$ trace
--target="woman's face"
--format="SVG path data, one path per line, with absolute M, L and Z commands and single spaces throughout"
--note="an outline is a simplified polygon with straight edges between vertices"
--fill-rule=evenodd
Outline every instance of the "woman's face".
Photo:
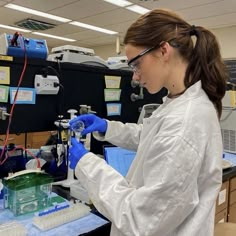
M 125 47 L 125 52 L 127 56 L 130 66 L 133 70 L 134 71 L 133 76 L 133 80 L 135 80 L 139 82 L 141 86 L 145 87 L 148 91 L 148 92 L 152 94 L 156 93 L 161 90 L 161 88 L 165 87 L 165 78 L 167 77 L 168 73 L 166 66 L 162 57 L 162 52 L 160 46 L 159 48 L 155 48 L 151 50 L 148 50 L 148 48 L 138 47 L 134 46 L 128 43 Z M 137 59 L 134 58 L 137 57 Z

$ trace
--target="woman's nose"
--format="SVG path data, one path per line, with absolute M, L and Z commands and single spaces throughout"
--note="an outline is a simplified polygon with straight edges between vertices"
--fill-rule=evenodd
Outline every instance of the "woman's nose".
M 132 80 L 136 81 L 140 81 L 138 80 L 140 79 L 136 72 L 133 72 Z

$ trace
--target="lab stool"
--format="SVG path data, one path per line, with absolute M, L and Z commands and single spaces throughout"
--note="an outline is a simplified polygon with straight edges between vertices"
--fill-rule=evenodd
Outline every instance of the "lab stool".
M 236 223 L 217 223 L 215 226 L 215 231 L 214 236 L 236 236 Z

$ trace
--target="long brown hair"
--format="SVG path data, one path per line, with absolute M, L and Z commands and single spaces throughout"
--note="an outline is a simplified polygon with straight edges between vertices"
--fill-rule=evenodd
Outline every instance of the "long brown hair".
M 219 117 L 221 116 L 222 110 L 222 103 L 221 101 L 225 93 L 226 86 L 226 82 L 228 78 L 226 67 L 221 57 L 219 46 L 216 38 L 212 32 L 200 26 L 192 26 L 175 13 L 167 10 L 159 9 L 155 9 L 142 16 L 135 22 L 131 25 L 126 34 L 124 40 L 124 44 L 131 44 L 135 46 L 150 47 L 158 45 L 162 42 L 168 42 L 179 51 L 179 54 L 189 63 L 185 74 L 184 84 L 185 83 L 186 89 L 201 79 L 202 82 L 202 87 L 216 108 Z M 195 45 L 191 36 L 196 36 L 196 41 Z

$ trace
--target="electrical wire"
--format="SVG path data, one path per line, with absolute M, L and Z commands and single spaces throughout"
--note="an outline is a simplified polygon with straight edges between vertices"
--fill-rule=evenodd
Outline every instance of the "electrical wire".
M 57 60 L 58 68 L 59 71 L 57 71 L 54 67 L 50 66 L 48 66 L 45 68 L 43 70 L 45 74 L 46 77 L 48 73 L 48 69 L 52 70 L 56 76 L 57 76 L 59 80 L 59 84 L 55 84 L 60 87 L 59 94 L 61 91 L 61 95 L 59 96 L 58 109 L 58 117 L 61 116 L 63 117 L 63 115 L 62 115 L 64 111 L 64 87 L 61 83 L 62 79 L 62 75 L 60 62 L 61 61 Z
M 37 168 L 40 168 L 40 162 L 38 158 L 29 151 L 29 150 L 22 146 L 17 146 L 12 150 L 8 152 L 6 147 L 9 139 L 10 130 L 13 114 L 17 98 L 20 86 L 22 82 L 27 66 L 28 61 L 27 56 L 25 44 L 23 36 L 20 34 L 18 34 L 18 35 L 22 41 L 23 48 L 24 52 L 24 63 L 23 67 L 17 87 L 16 92 L 14 96 L 13 103 L 10 110 L 9 118 L 7 127 L 5 140 L 3 146 L 0 156 L 0 165 L 3 165 L 6 161 L 8 159 L 9 155 L 10 154 L 18 148 L 22 148 L 26 153 L 28 153 L 37 160 Z M 60 115 L 59 113 L 59 117 L 63 111 L 64 107 L 64 88 L 62 84 L 60 83 L 61 79 L 61 69 L 59 61 L 58 60 L 59 74 L 56 69 L 51 66 L 47 66 L 47 68 L 53 70 L 53 72 L 57 75 L 59 79 L 59 82 L 58 87 L 59 85 L 61 89 L 62 87 L 62 98 L 61 96 L 62 102 L 58 103 L 60 104 L 59 111 Z M 2 158 L 6 150 L 6 155 L 4 159 Z
M 61 64 L 59 59 L 57 59 L 57 63 L 59 72 L 60 80 L 61 94 L 59 104 L 59 115 L 62 115 L 64 111 L 65 107 L 64 101 L 65 93 L 63 85 L 61 84 L 62 80 L 62 75 Z
M 3 165 L 8 158 L 8 157 L 12 156 L 9 154 L 12 154 L 15 150 L 19 148 L 23 149 L 24 152 L 26 152 L 31 156 L 36 159 L 37 163 L 37 168 L 41 168 L 40 162 L 38 156 L 37 158 L 34 154 L 24 147 L 20 145 L 15 147 L 11 150 L 10 151 L 6 151 L 6 155 L 4 159 L 3 160 L 2 162 L 1 160 L 1 165 Z
M 6 133 L 6 137 L 3 146 L 0 156 L 0 165 L 2 165 L 2 161 L 1 161 L 6 148 L 9 137 L 11 123 L 15 106 L 18 94 L 19 89 L 23 79 L 27 66 L 27 56 L 26 49 L 23 36 L 20 34 L 19 33 L 20 39 L 24 42 L 22 42 L 24 53 L 24 63 L 23 67 L 17 87 L 16 92 L 14 96 L 13 104 L 12 105 L 10 111 L 8 123 Z

